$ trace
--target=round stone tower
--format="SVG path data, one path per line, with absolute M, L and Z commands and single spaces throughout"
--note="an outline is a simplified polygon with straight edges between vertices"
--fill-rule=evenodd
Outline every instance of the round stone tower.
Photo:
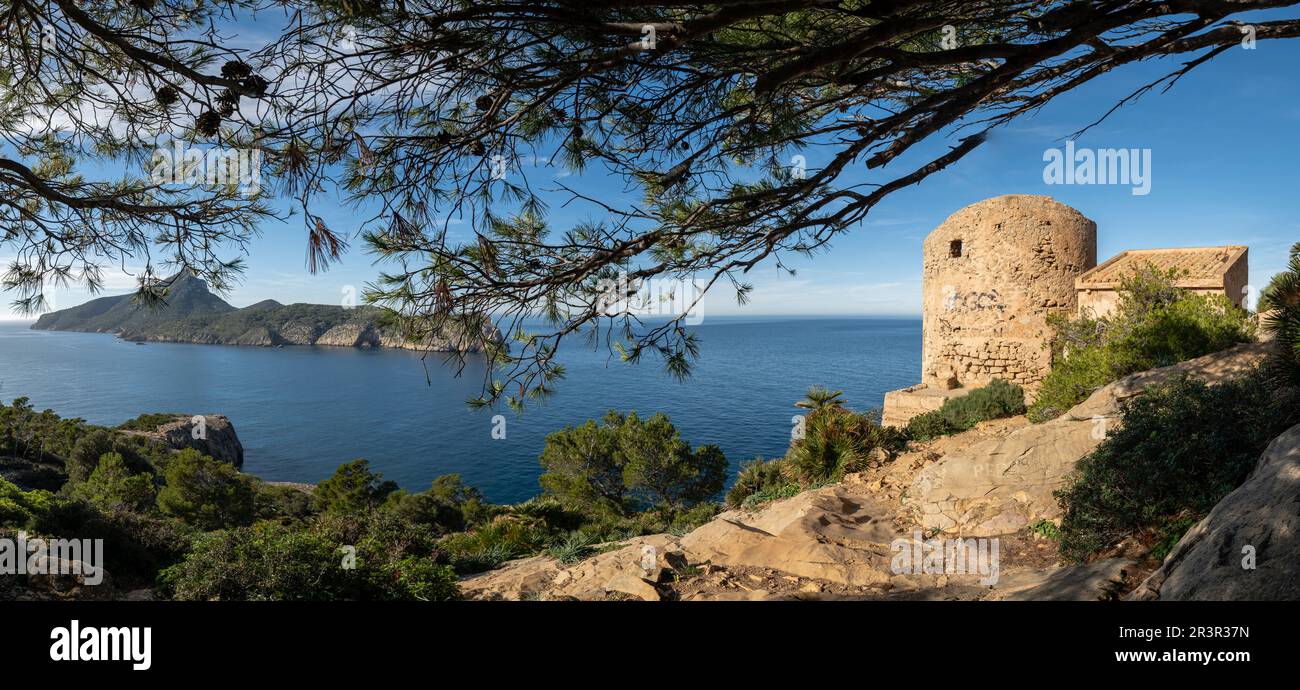
M 932 389 L 977 388 L 997 377 L 1023 386 L 1031 395 L 1050 367 L 1048 315 L 1059 312 L 1073 314 L 1077 303 L 1075 279 L 1096 265 L 1096 224 L 1074 209 L 1045 196 L 1009 195 L 984 200 L 957 211 L 927 236 L 923 248 L 923 327 L 922 382 Z

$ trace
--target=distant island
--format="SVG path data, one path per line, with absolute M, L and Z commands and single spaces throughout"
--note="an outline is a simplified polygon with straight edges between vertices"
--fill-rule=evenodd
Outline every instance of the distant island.
M 498 330 L 489 324 L 481 333 L 448 332 L 440 337 L 418 341 L 408 340 L 392 328 L 382 325 L 382 310 L 368 306 L 349 307 L 300 303 L 287 305 L 268 299 L 243 308 L 236 308 L 211 292 L 204 281 L 186 272 L 175 278 L 167 293 L 165 305 L 153 308 L 138 304 L 130 294 L 98 298 L 77 306 L 44 314 L 30 328 L 42 330 L 112 333 L 125 340 L 140 341 L 259 346 L 305 345 L 473 352 L 483 351 L 485 342 L 502 339 Z

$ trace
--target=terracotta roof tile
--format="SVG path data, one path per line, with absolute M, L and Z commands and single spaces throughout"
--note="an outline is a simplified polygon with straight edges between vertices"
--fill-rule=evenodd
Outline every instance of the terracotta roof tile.
M 1224 274 L 1246 253 L 1247 246 L 1228 246 L 1166 249 L 1128 250 L 1122 252 L 1085 273 L 1076 280 L 1076 287 L 1082 289 L 1098 289 L 1117 288 L 1123 279 L 1141 267 L 1150 264 L 1161 270 L 1180 269 L 1184 275 L 1175 283 L 1180 287 L 1219 287 L 1223 285 Z

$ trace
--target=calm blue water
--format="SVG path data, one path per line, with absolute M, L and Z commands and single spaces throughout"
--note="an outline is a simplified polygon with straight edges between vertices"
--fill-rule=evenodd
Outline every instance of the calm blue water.
M 555 396 L 518 414 L 506 410 L 507 432 L 504 441 L 491 438 L 493 411 L 469 411 L 463 401 L 479 393 L 484 374 L 482 362 L 473 359 L 460 378 L 434 354 L 422 362 L 418 352 L 302 347 L 269 348 L 120 342 L 110 335 L 29 330 L 27 323 L 0 322 L 0 400 L 28 396 L 35 407 L 112 426 L 145 412 L 219 413 L 230 417 L 245 448 L 244 470 L 270 480 L 316 482 L 327 478 L 339 464 L 360 457 L 406 489 L 421 490 L 437 475 L 456 472 L 495 502 L 521 501 L 537 493 L 538 457 L 546 433 L 602 415 L 607 409 L 665 412 L 691 444 L 718 443 L 735 469 L 745 459 L 783 455 L 789 438 L 793 405 L 812 384 L 844 389 L 850 408 L 880 407 L 884 392 L 919 381 L 920 319 L 754 319 L 713 317 L 697 328 L 703 352 L 690 380 L 678 383 L 651 358 L 631 367 L 572 342 L 561 358 L 569 372 Z

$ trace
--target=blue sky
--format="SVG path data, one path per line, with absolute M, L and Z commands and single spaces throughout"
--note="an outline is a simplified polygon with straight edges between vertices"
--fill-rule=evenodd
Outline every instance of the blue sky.
M 1137 197 L 1125 186 L 1047 185 L 1043 180 L 1044 150 L 1064 146 L 1064 137 L 1103 115 L 1115 102 L 1182 62 L 1168 59 L 1128 66 L 1058 99 L 1033 116 L 1005 128 L 957 164 L 888 198 L 861 224 L 811 260 L 786 257 L 799 275 L 783 276 L 772 266 L 756 268 L 748 279 L 757 286 L 748 307 L 737 307 L 731 294 L 720 289 L 705 299 L 704 315 L 919 315 L 921 239 L 960 207 L 1000 194 L 1046 194 L 1079 210 L 1098 224 L 1099 262 L 1124 249 L 1233 244 L 1249 245 L 1251 285 L 1261 286 L 1284 265 L 1287 248 L 1300 238 L 1300 199 L 1295 168 L 1300 147 L 1300 41 L 1260 42 L 1253 51 L 1237 47 L 1189 73 L 1168 93 L 1153 92 L 1113 114 L 1075 143 L 1080 148 L 1144 148 L 1152 150 L 1151 193 Z M 356 248 L 327 272 L 313 276 L 304 269 L 305 237 L 300 216 L 283 223 L 268 223 L 251 246 L 244 281 L 226 299 L 239 307 L 270 297 L 283 302 L 339 303 L 346 289 L 362 289 L 379 271 L 371 256 Z M 564 180 L 596 194 L 620 192 L 622 184 L 594 175 Z M 934 139 L 898 162 L 898 171 L 918 163 L 925 155 L 944 150 L 953 142 Z M 354 213 L 337 205 L 323 214 L 333 228 L 354 228 Z M 89 298 L 79 289 L 55 292 L 56 307 L 72 306 Z M 553 208 L 553 228 L 589 216 Z M 562 174 L 558 168 L 526 170 L 534 184 Z M 817 168 L 831 153 L 805 150 L 808 168 Z M 107 295 L 127 291 L 131 282 L 124 276 L 111 280 Z M 853 181 L 872 179 L 863 166 Z

